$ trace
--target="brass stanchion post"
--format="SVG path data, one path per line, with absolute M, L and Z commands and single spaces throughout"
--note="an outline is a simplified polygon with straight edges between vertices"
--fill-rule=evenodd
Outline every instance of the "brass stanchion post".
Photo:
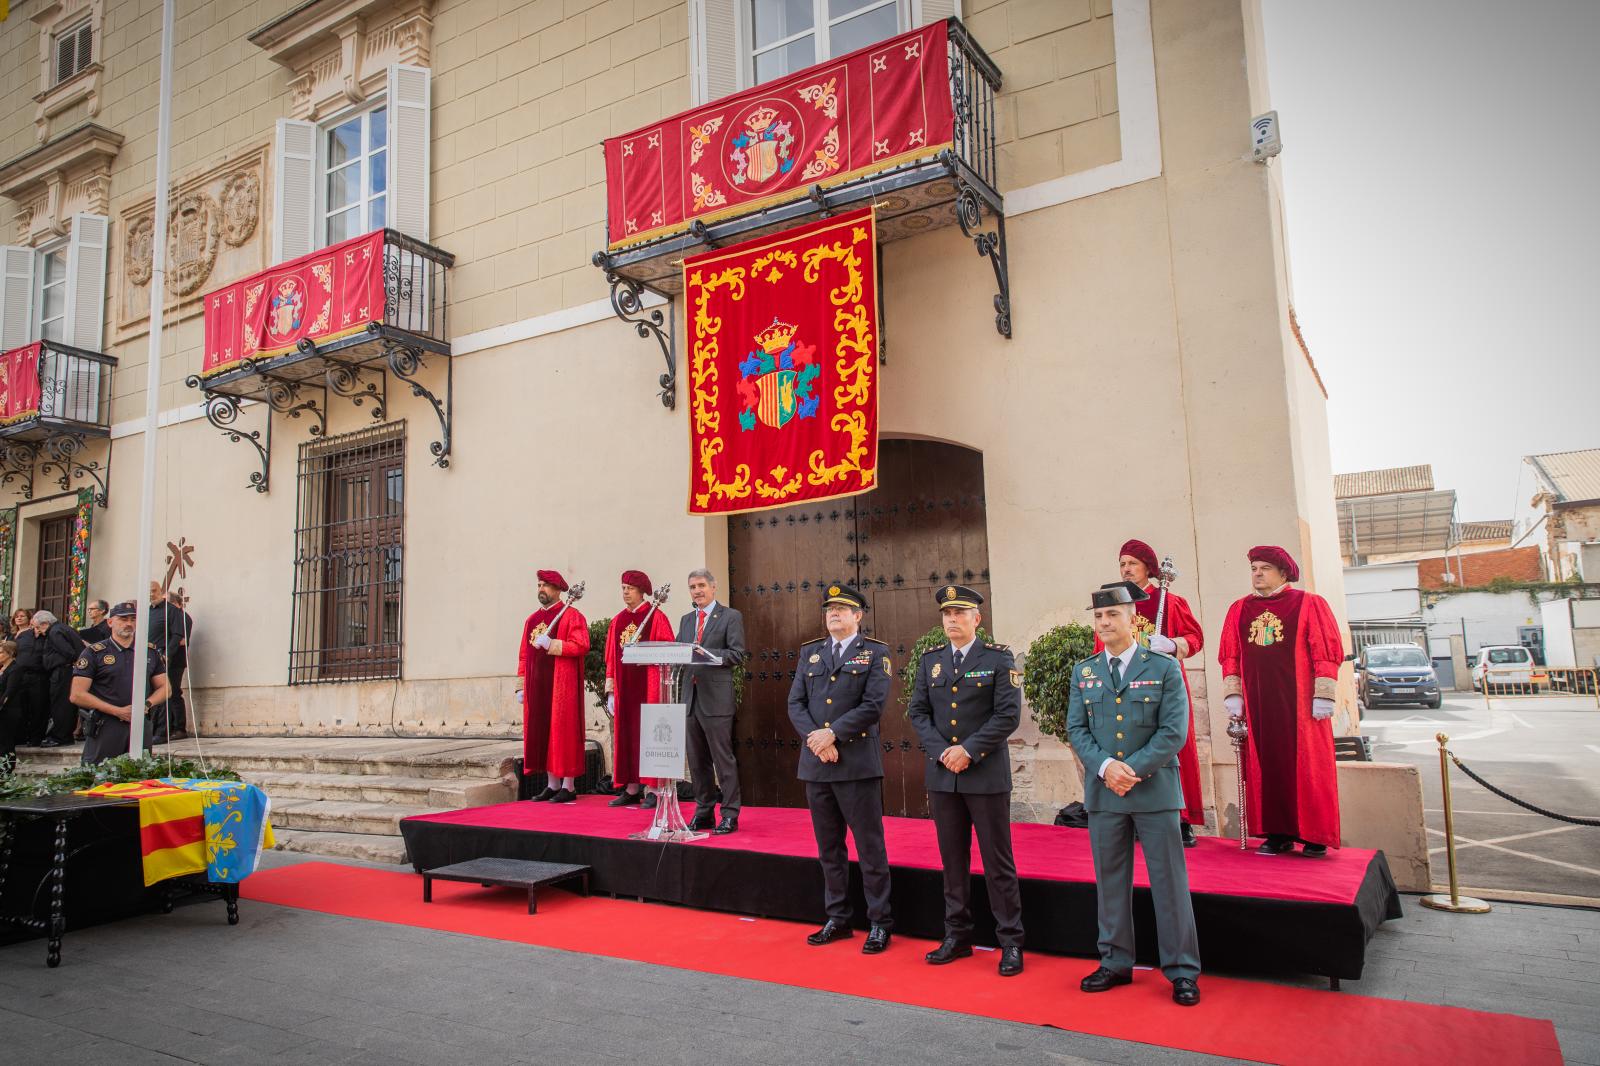
M 1424 907 L 1455 913 L 1467 913 L 1478 914 L 1490 912 L 1492 908 L 1487 902 L 1474 898 L 1460 896 L 1453 828 L 1453 813 L 1449 769 L 1448 736 L 1441 732 L 1435 736 L 1439 745 L 1444 818 L 1450 892 L 1448 896 L 1433 894 L 1422 897 L 1421 902 Z

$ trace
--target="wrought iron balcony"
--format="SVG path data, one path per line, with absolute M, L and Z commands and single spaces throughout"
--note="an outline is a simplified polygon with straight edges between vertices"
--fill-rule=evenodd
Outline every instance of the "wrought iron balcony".
M 670 300 L 682 291 L 683 258 L 782 230 L 866 204 L 875 204 L 880 244 L 956 224 L 992 266 L 998 291 L 994 300 L 996 331 L 1009 338 L 1011 331 L 1003 198 L 998 188 L 996 98 L 1003 73 L 958 19 L 949 19 L 948 29 L 948 87 L 953 118 L 948 145 L 833 184 L 818 183 L 794 190 L 778 203 L 768 198 L 746 211 L 721 211 L 711 222 L 695 217 L 673 232 L 596 252 L 592 263 L 607 273 L 614 312 L 644 337 L 655 336 L 668 364 L 662 379 L 662 401 L 670 408 L 675 378 L 675 342 L 662 311 L 646 309 L 645 292 Z M 830 64 L 820 64 L 809 71 L 824 71 Z
M 188 386 L 203 391 L 207 419 L 231 440 L 253 446 L 261 464 L 248 483 L 261 493 L 270 488 L 271 417 L 263 430 L 245 430 L 237 425 L 242 401 L 253 400 L 293 419 L 307 419 L 312 437 L 324 435 L 330 393 L 367 410 L 375 424 L 388 416 L 387 379 L 391 373 L 414 396 L 428 401 L 438 419 L 441 435 L 430 446 L 437 465 L 448 468 L 451 445 L 453 378 L 448 328 L 448 270 L 455 260 L 452 254 L 389 228 L 356 238 L 246 278 L 206 296 L 206 370 L 187 379 Z M 440 395 L 417 379 L 432 356 L 444 359 L 444 388 Z M 364 253 L 378 256 L 377 275 L 361 275 L 359 265 Z
M 17 485 L 24 500 L 34 498 L 36 472 L 56 481 L 63 492 L 70 490 L 73 478 L 88 478 L 96 484 L 95 501 L 103 507 L 107 501 L 107 477 L 110 453 L 107 448 L 104 464 L 85 455 L 89 439 L 110 437 L 111 377 L 117 362 L 116 357 L 51 341 L 42 341 L 0 354 L 0 485 Z

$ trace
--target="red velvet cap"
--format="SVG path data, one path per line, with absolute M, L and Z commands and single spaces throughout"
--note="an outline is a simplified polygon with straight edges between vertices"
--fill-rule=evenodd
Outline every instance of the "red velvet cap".
M 646 574 L 638 570 L 625 570 L 621 576 L 621 583 L 631 586 L 647 596 L 652 594 L 653 588 L 650 580 Z
M 1147 569 L 1147 578 L 1154 580 L 1158 575 L 1160 567 L 1156 554 L 1148 544 L 1139 540 L 1130 540 L 1123 544 L 1119 552 L 1119 559 L 1124 556 L 1132 557 L 1144 564 Z
M 1265 562 L 1278 568 L 1283 572 L 1287 581 L 1292 582 L 1298 581 L 1300 576 L 1298 568 L 1293 558 L 1281 547 L 1266 545 L 1251 548 L 1248 554 L 1249 562 Z
M 557 570 L 537 570 L 537 580 L 549 584 L 562 592 L 568 591 L 569 586 L 566 581 Z

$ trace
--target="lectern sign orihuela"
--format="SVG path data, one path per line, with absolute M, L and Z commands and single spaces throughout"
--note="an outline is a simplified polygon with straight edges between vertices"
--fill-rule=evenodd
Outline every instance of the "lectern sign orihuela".
M 686 706 L 682 704 L 646 703 L 640 706 L 641 730 L 640 734 L 639 771 L 641 776 L 677 780 L 685 776 L 686 754 Z

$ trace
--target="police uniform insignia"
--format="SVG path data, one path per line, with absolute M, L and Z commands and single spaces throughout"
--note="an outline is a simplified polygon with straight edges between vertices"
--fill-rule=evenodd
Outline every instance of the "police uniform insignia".
M 114 665 L 116 661 L 115 655 L 107 654 L 102 659 L 102 663 L 105 665 Z
M 85 669 L 90 666 L 88 658 L 80 656 L 74 664 L 75 669 Z
M 820 654 L 814 653 L 809 657 L 809 663 L 814 664 L 820 662 Z
M 1012 669 L 1009 672 L 1010 682 L 1014 688 L 1021 688 L 1022 670 Z
M 882 660 L 883 666 L 886 674 L 892 676 L 893 672 L 892 665 L 889 658 L 886 655 Z
M 947 586 L 944 593 L 944 598 L 947 600 L 954 599 L 956 595 L 956 590 L 954 586 Z
M 941 675 L 942 669 L 942 663 L 935 663 L 932 668 L 930 677 L 936 679 Z
M 1085 664 L 1082 669 L 1081 674 L 1084 677 L 1092 677 L 1093 674 L 1092 666 Z
M 828 595 L 832 596 L 836 596 L 840 594 L 841 590 L 838 585 L 832 585 L 828 591 Z

